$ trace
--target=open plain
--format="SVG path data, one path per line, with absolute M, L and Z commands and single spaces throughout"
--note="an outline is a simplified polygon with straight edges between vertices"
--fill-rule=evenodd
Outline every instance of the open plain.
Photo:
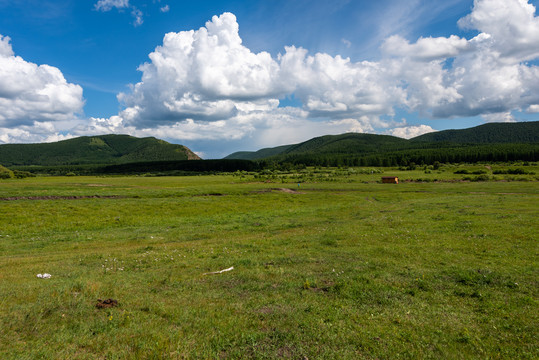
M 505 177 L 488 174 L 485 179 L 455 174 L 455 168 L 410 171 L 354 169 L 310 169 L 289 173 L 216 175 L 183 177 L 43 177 L 0 181 L 0 359 L 129 359 L 153 358 L 192 359 L 289 358 L 296 359 L 473 358 L 537 359 L 539 355 L 538 269 L 539 187 L 536 176 Z M 380 184 L 381 175 L 398 175 L 401 184 Z

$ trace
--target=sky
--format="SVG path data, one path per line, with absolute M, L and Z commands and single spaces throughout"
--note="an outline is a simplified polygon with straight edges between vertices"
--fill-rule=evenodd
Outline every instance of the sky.
M 249 151 L 304 141 L 317 136 L 350 132 L 383 134 L 409 138 L 433 131 L 466 128 L 489 122 L 539 121 L 539 19 L 536 10 L 539 0 L 234 0 L 212 1 L 145 0 L 0 0 L 0 143 L 30 143 L 58 141 L 74 137 L 107 134 L 128 134 L 139 137 L 151 136 L 187 146 L 203 158 L 221 158 L 235 151 Z

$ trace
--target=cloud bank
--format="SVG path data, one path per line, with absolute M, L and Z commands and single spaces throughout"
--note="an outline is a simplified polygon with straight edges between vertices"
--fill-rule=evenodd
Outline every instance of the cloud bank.
M 513 111 L 539 112 L 539 68 L 532 63 L 539 58 L 539 19 L 535 14 L 535 7 L 524 0 L 475 0 L 471 13 L 458 21 L 458 26 L 478 34 L 468 39 L 454 35 L 447 37 L 422 37 L 413 42 L 398 35 L 388 36 L 380 46 L 382 57 L 377 61 L 352 61 L 348 58 L 320 53 L 312 54 L 302 47 L 288 46 L 275 58 L 266 52 L 255 53 L 243 44 L 236 17 L 230 13 L 215 16 L 198 30 L 166 33 L 162 44 L 149 54 L 149 61 L 137 68 L 142 74 L 140 82 L 132 85 L 130 91 L 117 95 L 123 110 L 109 118 L 92 118 L 72 130 L 71 134 L 123 132 L 135 135 L 149 135 L 180 141 L 240 140 L 257 147 L 270 146 L 303 140 L 312 136 L 350 131 L 365 132 L 379 131 L 404 137 L 410 137 L 434 130 L 428 125 L 409 125 L 393 120 L 396 111 L 415 112 L 427 119 L 482 116 L 485 121 L 514 121 Z M 0 124 L 7 126 L 22 118 L 43 121 L 52 113 L 69 118 L 82 107 L 81 87 L 66 83 L 58 69 L 44 65 L 38 67 L 13 56 L 9 41 L 0 41 L 1 61 L 25 64 L 37 74 L 41 68 L 42 76 L 32 75 L 23 89 L 18 89 L 13 78 L 0 83 L 11 84 L 7 90 L 0 87 L 0 100 L 15 99 L 9 106 L 10 112 L 0 102 Z M 128 0 L 100 0 L 97 4 L 105 11 L 114 7 L 129 7 Z M 292 96 L 301 103 L 300 107 L 284 107 L 282 102 Z M 17 73 L 4 71 L 1 76 L 25 76 L 30 70 Z M 40 103 L 38 95 L 48 94 L 48 101 Z M 44 91 L 48 87 L 56 87 L 62 91 Z

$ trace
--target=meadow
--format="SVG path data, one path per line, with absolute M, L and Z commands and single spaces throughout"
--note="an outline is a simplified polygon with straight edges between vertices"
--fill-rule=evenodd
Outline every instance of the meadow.
M 539 195 L 538 166 L 526 166 L 527 175 L 500 171 L 511 166 L 469 166 L 403 171 L 396 169 L 306 169 L 298 171 L 175 177 L 42 177 L 0 180 L 0 359 L 365 359 L 421 358 L 470 359 L 539 359 L 538 262 Z M 381 175 L 396 175 L 402 180 L 399 185 L 379 183 Z M 101 300 L 116 299 L 117 306 L 103 307 Z M 48 280 L 36 275 L 50 273 Z M 233 267 L 229 272 L 211 273 Z

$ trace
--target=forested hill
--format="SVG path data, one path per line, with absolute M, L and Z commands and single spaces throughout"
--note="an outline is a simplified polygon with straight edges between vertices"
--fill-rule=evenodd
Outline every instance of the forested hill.
M 311 139 L 305 142 L 291 146 L 280 154 L 294 154 L 318 152 L 319 153 L 330 153 L 341 154 L 358 153 L 375 152 L 381 149 L 395 149 L 406 148 L 407 144 L 406 140 L 401 138 L 385 135 L 364 134 L 354 133 L 349 133 L 340 135 L 328 135 Z
M 532 122 L 508 123 L 490 123 L 471 128 L 458 130 L 448 130 L 430 133 L 419 136 L 410 140 L 410 142 L 440 142 L 461 143 L 474 144 L 529 143 L 539 143 L 539 120 Z
M 181 145 L 173 144 L 152 137 L 138 138 L 126 135 L 105 135 L 101 136 L 81 137 L 50 143 L 28 144 L 0 144 L 0 164 L 5 166 L 22 165 L 39 165 L 46 166 L 84 164 L 114 164 L 147 161 L 182 160 L 200 159 L 199 157 L 186 147 Z
M 430 148 L 437 149 L 454 145 L 460 148 L 464 145 L 472 146 L 494 144 L 539 144 L 539 121 L 533 122 L 507 123 L 490 123 L 467 129 L 457 130 L 447 130 L 425 134 L 409 140 L 391 136 L 383 135 L 350 133 L 339 135 L 330 135 L 318 137 L 298 144 L 280 146 L 273 148 L 267 148 L 254 152 L 235 152 L 224 159 L 238 159 L 257 160 L 269 158 L 280 159 L 307 155 L 311 157 L 316 154 L 325 158 L 330 154 L 338 156 L 364 154 L 376 154 L 415 149 L 426 149 Z
M 353 154 L 377 151 L 381 148 L 399 149 L 407 146 L 407 140 L 392 136 L 382 135 L 351 133 L 337 135 L 328 135 L 314 138 L 298 144 L 286 145 L 273 148 L 267 148 L 252 152 L 247 151 L 234 153 L 224 158 L 227 159 L 236 159 L 257 160 L 271 157 L 298 154 L 310 153 L 327 154 L 331 153 L 338 154 Z
M 286 145 L 272 148 L 266 148 L 256 151 L 257 152 L 251 151 L 244 151 L 236 152 L 225 157 L 225 159 L 235 159 L 254 160 L 261 159 L 280 154 L 288 149 L 295 145 Z

